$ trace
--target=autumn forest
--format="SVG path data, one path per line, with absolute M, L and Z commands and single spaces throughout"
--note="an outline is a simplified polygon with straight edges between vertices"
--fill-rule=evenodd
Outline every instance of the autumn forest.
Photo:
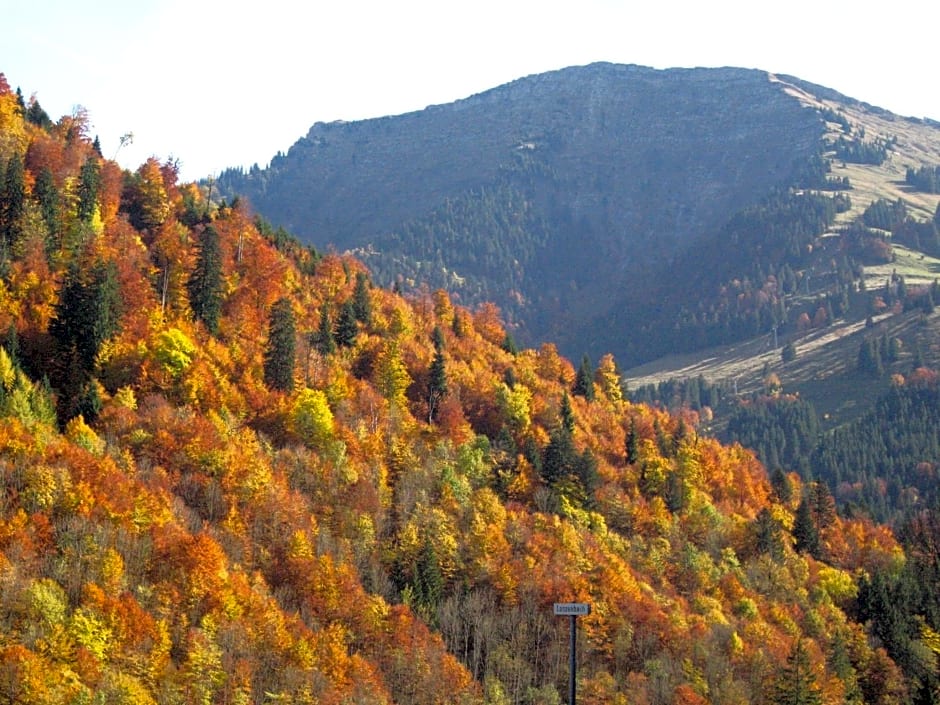
M 129 705 L 295 703 L 556 705 L 567 700 L 568 620 L 552 615 L 554 602 L 590 602 L 592 613 L 580 619 L 578 702 L 587 705 L 940 703 L 940 512 L 923 510 L 891 524 L 838 510 L 826 481 L 792 471 L 769 474 L 752 450 L 700 434 L 705 409 L 676 409 L 628 401 L 613 355 L 571 363 L 551 343 L 520 350 L 494 304 L 463 308 L 441 290 L 401 294 L 375 285 L 366 266 L 350 255 L 320 252 L 254 214 L 247 200 L 214 196 L 209 184 L 180 183 L 175 163 L 150 159 L 132 172 L 103 157 L 82 111 L 54 120 L 0 77 L 0 703 Z M 924 372 L 901 383 L 935 394 L 938 377 Z

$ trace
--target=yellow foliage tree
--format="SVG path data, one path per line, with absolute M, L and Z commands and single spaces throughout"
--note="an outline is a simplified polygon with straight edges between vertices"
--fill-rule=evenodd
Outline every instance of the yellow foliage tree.
M 405 393 L 412 380 L 402 359 L 399 345 L 396 339 L 388 339 L 380 351 L 376 361 L 375 370 L 375 383 L 383 397 L 393 406 L 402 407 L 406 402 Z
M 313 446 L 321 446 L 333 437 L 333 415 L 326 394 L 320 390 L 314 390 L 307 388 L 298 393 L 291 409 L 290 421 L 291 431 L 306 443 Z

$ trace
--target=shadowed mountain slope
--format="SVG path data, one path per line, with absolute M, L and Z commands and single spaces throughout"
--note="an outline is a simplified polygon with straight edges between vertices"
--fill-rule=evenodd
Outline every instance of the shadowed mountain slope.
M 267 169 L 224 173 L 218 180 L 224 194 L 245 196 L 262 216 L 321 248 L 358 251 L 381 280 L 401 279 L 403 285 L 445 287 L 465 303 L 494 299 L 526 342 L 558 337 L 563 347 L 574 350 L 571 334 L 582 320 L 605 314 L 624 289 L 656 281 L 671 263 L 725 223 L 731 213 L 754 203 L 773 189 L 791 184 L 817 150 L 826 122 L 787 84 L 762 71 L 729 68 L 657 70 L 635 66 L 596 64 L 524 78 L 467 99 L 404 115 L 349 123 L 318 123 L 284 155 L 278 155 Z

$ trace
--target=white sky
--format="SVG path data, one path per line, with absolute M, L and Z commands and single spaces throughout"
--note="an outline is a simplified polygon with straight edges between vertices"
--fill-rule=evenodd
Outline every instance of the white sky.
M 0 0 L 0 72 L 28 98 L 33 92 L 54 121 L 80 104 L 87 110 L 106 157 L 115 156 L 121 134 L 134 132 L 134 143 L 117 152 L 118 161 L 132 170 L 150 156 L 179 159 L 184 180 L 201 178 L 232 166 L 266 165 L 278 150 L 286 151 L 314 122 L 393 115 L 463 98 L 529 74 L 604 60 L 657 67 L 738 66 L 791 74 L 900 114 L 940 119 L 936 15 L 923 0 L 898 0 L 874 13 L 867 4 L 801 0 L 646 0 L 476 0 L 458 3 L 445 0 L 107 0 Z

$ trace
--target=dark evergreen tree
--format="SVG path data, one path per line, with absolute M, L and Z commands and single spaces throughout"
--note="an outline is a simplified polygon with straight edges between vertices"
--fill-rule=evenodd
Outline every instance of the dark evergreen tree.
M 353 308 L 356 320 L 367 326 L 371 325 L 372 319 L 372 307 L 367 274 L 359 271 L 356 275 L 356 282 L 353 294 Z
M 413 587 L 416 601 L 433 623 L 438 606 L 444 594 L 445 580 L 440 568 L 440 563 L 433 545 L 430 540 L 425 540 L 415 566 Z
M 826 482 L 822 481 L 818 481 L 812 484 L 812 505 L 813 516 L 816 526 L 820 529 L 827 528 L 835 523 L 837 516 L 836 505 Z
M 89 271 L 83 271 L 76 265 L 71 268 L 62 286 L 53 319 L 50 323 L 49 331 L 61 351 L 74 347 L 78 354 L 82 368 L 88 372 L 92 372 L 101 345 L 118 330 L 121 311 L 121 302 L 116 266 L 113 261 L 97 261 Z
M 33 192 L 39 202 L 40 208 L 48 233 L 46 251 L 51 254 L 58 246 L 62 228 L 59 194 L 54 182 L 53 174 L 49 168 L 45 167 L 40 172 L 36 179 Z
M 453 319 L 451 328 L 453 333 L 456 338 L 462 338 L 465 333 L 465 322 L 462 315 L 459 313 L 455 313 Z
M 50 323 L 49 332 L 56 344 L 57 354 L 53 374 L 53 384 L 58 391 L 58 417 L 62 423 L 79 413 L 95 414 L 100 405 L 97 388 L 92 379 L 98 354 L 103 343 L 118 331 L 121 312 L 121 302 L 116 267 L 113 261 L 98 261 L 86 272 L 75 265 L 70 269 L 61 288 L 53 319 Z
M 767 554 L 775 561 L 782 561 L 784 553 L 782 531 L 782 527 L 779 521 L 773 517 L 769 509 L 765 507 L 760 512 L 754 522 L 755 542 L 755 547 L 758 553 Z
M 806 552 L 818 559 L 820 555 L 820 540 L 810 503 L 804 498 L 800 503 L 796 512 L 792 531 L 795 543 L 795 547 L 798 552 Z
M 857 366 L 860 373 L 876 378 L 881 377 L 884 373 L 884 368 L 880 348 L 873 339 L 869 338 L 862 342 L 860 346 L 857 358 Z
M 542 456 L 541 469 L 542 476 L 549 485 L 553 485 L 570 474 L 573 467 L 576 454 L 572 436 L 561 427 L 552 432 L 549 443 L 546 447 Z
M 570 435 L 573 435 L 575 430 L 575 418 L 568 394 L 565 392 L 562 397 L 560 409 L 560 416 L 561 426 L 564 431 Z
M 98 195 L 100 188 L 100 168 L 98 159 L 91 156 L 85 160 L 80 171 L 78 190 L 78 218 L 84 222 L 90 222 L 98 206 Z
M 823 701 L 821 692 L 812 669 L 808 653 L 803 644 L 803 640 L 798 638 L 793 650 L 787 660 L 787 663 L 774 685 L 769 701 L 775 705 L 821 705 Z
M 209 225 L 200 232 L 195 267 L 187 283 L 187 287 L 190 299 L 190 305 L 196 320 L 202 321 L 208 331 L 213 335 L 217 335 L 223 300 L 222 256 L 218 233 L 213 226 Z
M 269 388 L 286 392 L 292 391 L 294 386 L 294 374 L 296 335 L 295 318 L 291 301 L 287 298 L 281 298 L 273 304 L 269 319 L 269 332 L 267 344 L 264 353 L 264 381 Z
M 335 342 L 341 347 L 352 347 L 354 344 L 359 331 L 357 320 L 354 309 L 353 301 L 347 300 L 341 307 L 337 317 L 334 338 Z
M 436 412 L 440 403 L 448 393 L 448 383 L 446 374 L 445 361 L 442 349 L 438 350 L 435 354 L 429 369 L 427 388 L 428 418 L 429 423 L 433 422 Z
M 13 365 L 18 368 L 21 365 L 19 339 L 15 324 L 11 323 L 3 337 L 0 344 L 6 351 Z
M 54 124 L 50 117 L 41 106 L 38 100 L 34 98 L 30 102 L 25 114 L 27 121 L 40 127 L 45 130 L 49 130 Z
M 788 363 L 796 359 L 796 348 L 793 342 L 789 342 L 784 345 L 781 355 L 782 362 Z
M 435 351 L 440 352 L 443 350 L 445 343 L 444 335 L 442 330 L 439 325 L 435 325 L 431 336 Z
M 325 301 L 320 308 L 320 315 L 318 329 L 312 336 L 312 341 L 316 349 L 321 355 L 326 356 L 335 352 L 336 348 L 336 343 L 329 315 L 329 304 Z
M 782 468 L 776 467 L 771 476 L 771 483 L 778 501 L 785 504 L 791 501 L 793 494 L 793 485 L 786 473 Z
M 97 419 L 103 406 L 103 404 L 98 387 L 98 383 L 94 379 L 90 379 L 85 384 L 76 402 L 75 413 L 81 415 L 85 421 L 90 423 Z
M 8 159 L 0 191 L 0 261 L 4 261 L 12 256 L 14 248 L 21 238 L 23 230 L 23 217 L 26 199 L 25 170 L 22 158 L 16 154 Z
M 589 401 L 593 401 L 595 397 L 594 386 L 594 372 L 592 364 L 589 357 L 585 354 L 582 358 L 580 365 L 577 372 L 572 391 L 576 395 L 582 396 Z
M 627 432 L 625 444 L 625 458 L 627 463 L 631 464 L 635 464 L 639 457 L 639 440 L 636 428 L 635 420 L 631 418 L 630 426 Z
M 502 343 L 502 349 L 514 356 L 518 354 L 518 349 L 515 341 L 511 333 L 507 332 Z

